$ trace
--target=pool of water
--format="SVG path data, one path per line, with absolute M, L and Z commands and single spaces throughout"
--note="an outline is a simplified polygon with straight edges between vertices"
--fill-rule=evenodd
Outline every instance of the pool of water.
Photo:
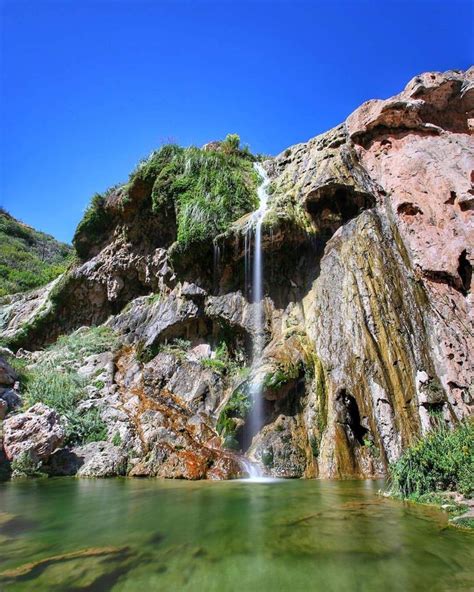
M 375 495 L 382 483 L 370 482 L 280 481 L 276 482 L 191 482 L 123 479 L 99 480 L 52 479 L 41 481 L 0 483 L 0 590 L 29 591 L 162 591 L 243 592 L 314 591 L 329 592 L 452 591 L 473 589 L 474 535 L 448 526 L 445 515 L 433 509 L 399 503 Z

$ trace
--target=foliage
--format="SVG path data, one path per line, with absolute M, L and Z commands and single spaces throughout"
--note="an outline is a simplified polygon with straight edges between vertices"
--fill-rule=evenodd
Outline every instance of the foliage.
M 81 410 L 79 405 L 86 395 L 85 387 L 89 384 L 78 374 L 74 367 L 76 362 L 90 355 L 97 354 L 114 349 L 117 344 L 116 337 L 110 329 L 102 326 L 79 330 L 68 336 L 60 337 L 55 344 L 47 348 L 41 355 L 37 363 L 27 371 L 25 402 L 27 406 L 42 402 L 58 412 L 66 421 L 66 443 L 73 444 L 104 440 L 107 436 L 105 423 L 102 421 L 99 410 L 95 408 Z
M 288 364 L 278 366 L 274 372 L 266 374 L 263 383 L 264 387 L 274 390 L 278 390 L 289 382 L 298 378 L 301 370 L 301 363 L 286 363 Z
M 315 436 L 311 436 L 309 442 L 313 456 L 318 458 L 319 454 L 319 440 Z
M 91 355 L 98 354 L 115 349 L 118 344 L 117 338 L 112 330 L 108 327 L 103 325 L 94 327 L 81 328 L 66 336 L 60 336 L 54 344 L 48 347 L 46 357 L 56 363 L 63 364 L 68 361 L 74 361 Z
M 26 405 L 31 406 L 38 402 L 42 402 L 58 412 L 66 421 L 66 444 L 73 444 L 104 440 L 106 436 L 106 427 L 97 409 L 91 409 L 83 411 L 78 411 L 78 405 L 84 398 L 84 390 L 87 384 L 76 372 L 67 370 L 59 371 L 46 364 L 36 368 L 28 382 L 26 394 Z
M 114 436 L 113 434 L 112 443 L 113 445 L 119 447 L 122 443 L 122 439 L 119 432 L 115 432 Z
M 39 477 L 46 476 L 46 475 L 40 471 L 41 466 L 41 462 L 35 462 L 31 457 L 28 451 L 24 451 L 24 452 L 20 454 L 18 458 L 17 458 L 11 462 L 11 468 L 16 478 L 35 478 Z
M 48 283 L 64 272 L 72 259 L 72 249 L 67 245 L 59 242 L 49 235 L 37 231 L 19 222 L 4 210 L 0 208 L 0 297 L 8 294 L 25 291 L 39 287 Z
M 88 255 L 90 242 L 94 242 L 100 239 L 111 226 L 111 218 L 105 207 L 106 199 L 103 195 L 96 193 L 93 197 L 86 211 L 75 232 L 73 239 L 73 244 L 79 257 L 85 259 Z
M 228 373 L 233 363 L 227 344 L 223 339 L 217 346 L 213 358 L 205 358 L 201 359 L 201 363 L 202 367 L 211 369 L 216 372 L 220 374 L 224 374 Z
M 233 392 L 229 400 L 220 413 L 216 426 L 217 432 L 225 438 L 229 436 L 235 438 L 236 425 L 235 418 L 245 419 L 252 405 L 251 399 L 247 388 L 239 388 Z
M 153 212 L 157 212 L 167 207 L 175 207 L 178 229 L 178 243 L 184 248 L 193 243 L 209 241 L 226 230 L 231 223 L 256 207 L 257 203 L 256 191 L 258 176 L 252 165 L 251 159 L 243 151 L 234 149 L 237 141 L 231 134 L 224 142 L 222 151 L 208 151 L 193 147 L 184 149 L 174 146 L 165 146 L 151 156 L 147 162 L 137 174 L 148 179 L 154 178 L 151 196 Z
M 253 167 L 254 157 L 246 147 L 242 148 L 238 134 L 229 134 L 222 143 L 216 142 L 212 150 L 193 147 L 184 148 L 174 144 L 166 144 L 142 160 L 131 174 L 128 183 L 118 189 L 122 206 L 134 198 L 134 190 L 138 187 L 142 195 L 144 190 L 147 196 L 141 203 L 141 208 L 150 208 L 156 215 L 174 211 L 177 223 L 177 238 L 180 249 L 185 249 L 192 244 L 208 242 L 227 229 L 232 222 L 256 208 L 258 176 Z M 96 243 L 110 231 L 114 222 L 111 209 L 106 208 L 106 195 L 95 194 L 76 230 L 73 243 L 79 256 L 84 259 L 88 256 L 91 244 Z
M 160 353 L 165 353 L 172 354 L 181 359 L 185 356 L 186 352 L 191 348 L 191 341 L 184 338 L 173 338 L 169 341 L 165 341 L 164 343 L 157 343 L 147 346 L 142 343 L 138 343 L 136 347 L 136 357 L 138 361 L 144 364 L 149 362 Z
M 274 457 L 273 450 L 271 449 L 264 449 L 262 452 L 261 456 L 261 460 L 263 465 L 268 468 L 272 468 L 274 461 Z
M 238 151 L 240 147 L 240 136 L 237 134 L 228 134 L 222 144 L 224 152 L 230 153 Z
M 465 421 L 451 430 L 444 426 L 440 427 L 408 449 L 397 462 L 391 465 L 390 470 L 393 493 L 403 497 L 418 496 L 431 492 L 447 490 L 456 490 L 466 495 L 471 495 L 474 491 L 474 422 Z

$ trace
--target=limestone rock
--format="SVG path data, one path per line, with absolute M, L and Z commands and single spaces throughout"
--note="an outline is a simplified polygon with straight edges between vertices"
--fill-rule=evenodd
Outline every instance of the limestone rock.
M 12 461 L 27 453 L 33 462 L 46 461 L 55 450 L 63 444 L 65 432 L 61 424 L 59 415 L 53 410 L 41 403 L 37 403 L 25 412 L 11 417 L 4 421 L 3 429 L 4 433 L 3 438 L 4 449 L 8 460 Z

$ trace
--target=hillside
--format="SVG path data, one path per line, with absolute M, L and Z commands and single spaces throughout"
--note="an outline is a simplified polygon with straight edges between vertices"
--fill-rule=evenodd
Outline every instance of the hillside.
M 72 247 L 56 240 L 51 236 L 36 230 L 17 220 L 6 211 L 0 208 L 0 297 L 9 294 L 26 291 L 46 284 L 55 278 L 66 269 L 68 261 L 72 254 Z

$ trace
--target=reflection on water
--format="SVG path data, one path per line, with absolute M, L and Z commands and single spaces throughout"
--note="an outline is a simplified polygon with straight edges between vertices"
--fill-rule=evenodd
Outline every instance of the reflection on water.
M 360 482 L 282 481 L 274 483 L 228 482 L 190 482 L 116 479 L 107 481 L 97 480 L 52 479 L 38 482 L 13 482 L 0 485 L 0 590 L 77 591 L 124 591 L 149 590 L 229 592 L 254 591 L 391 592 L 472 590 L 474 586 L 471 570 L 474 561 L 473 534 L 448 527 L 445 516 L 435 510 L 406 505 L 375 496 L 380 483 Z

